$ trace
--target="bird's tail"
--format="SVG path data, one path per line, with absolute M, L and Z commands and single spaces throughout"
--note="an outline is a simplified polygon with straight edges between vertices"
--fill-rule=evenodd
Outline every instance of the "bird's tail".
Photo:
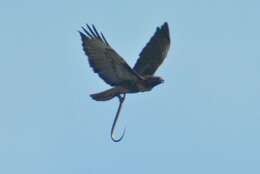
M 93 94 L 90 95 L 91 98 L 97 101 L 106 101 L 112 99 L 112 98 L 121 94 L 129 92 L 128 91 L 128 89 L 121 87 L 116 87 L 109 89 L 105 91 L 99 93 Z

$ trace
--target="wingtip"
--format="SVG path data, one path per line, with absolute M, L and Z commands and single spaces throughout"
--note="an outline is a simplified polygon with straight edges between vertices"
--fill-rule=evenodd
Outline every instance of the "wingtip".
M 89 24 L 87 24 L 85 25 L 89 28 L 91 28 Z
M 166 34 L 169 40 L 170 40 L 170 36 L 168 35 L 170 35 L 168 23 L 167 22 L 163 22 L 165 23 L 161 26 L 161 30 L 164 31 L 162 32 Z
M 162 26 L 162 28 L 169 28 L 168 22 L 164 22 Z
M 79 30 L 77 32 L 81 35 L 85 35 Z
M 80 31 L 78 29 L 78 33 L 79 33 L 81 38 L 83 39 L 86 38 L 86 35 Z

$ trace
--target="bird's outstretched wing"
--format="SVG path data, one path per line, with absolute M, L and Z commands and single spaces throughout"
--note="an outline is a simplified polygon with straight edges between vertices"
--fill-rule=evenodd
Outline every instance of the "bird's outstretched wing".
M 169 28 L 167 23 L 164 23 L 161 27 L 157 27 L 155 34 L 153 36 L 147 44 L 139 55 L 139 57 L 133 69 L 139 74 L 142 75 L 153 75 L 157 69 L 161 64 L 165 58 L 169 49 L 170 45 L 170 39 Z
M 86 28 L 82 27 L 84 32 L 79 31 L 81 37 L 83 49 L 88 58 L 90 66 L 93 68 L 94 72 L 98 74 L 105 82 L 113 86 L 120 86 L 127 83 L 136 81 L 141 78 L 138 74 L 134 72 L 131 68 L 124 60 L 109 44 L 102 33 L 98 33 L 94 25 L 92 25 L 92 29 L 88 24 Z

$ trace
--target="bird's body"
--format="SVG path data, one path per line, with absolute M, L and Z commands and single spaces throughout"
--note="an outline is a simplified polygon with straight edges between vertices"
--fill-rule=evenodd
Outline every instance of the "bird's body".
M 168 24 L 164 23 L 160 28 L 158 26 L 154 35 L 140 54 L 138 59 L 133 69 L 127 64 L 124 60 L 109 44 L 102 33 L 99 34 L 94 25 L 91 27 L 87 25 L 88 30 L 84 28 L 83 29 L 85 33 L 80 32 L 84 52 L 88 57 L 89 63 L 93 70 L 107 83 L 114 87 L 101 93 L 89 95 L 95 100 L 100 101 L 104 101 L 109 100 L 116 96 L 127 93 L 133 93 L 149 91 L 155 86 L 163 82 L 163 79 L 159 77 L 153 76 L 154 73 L 163 61 L 167 54 L 170 44 L 170 40 Z
M 155 86 L 163 82 L 163 80 L 159 77 L 147 77 L 146 79 L 130 84 L 120 86 L 111 88 L 111 89 L 95 94 L 90 95 L 94 100 L 99 101 L 104 101 L 112 99 L 112 98 L 121 94 L 131 93 L 144 92 L 149 91 Z

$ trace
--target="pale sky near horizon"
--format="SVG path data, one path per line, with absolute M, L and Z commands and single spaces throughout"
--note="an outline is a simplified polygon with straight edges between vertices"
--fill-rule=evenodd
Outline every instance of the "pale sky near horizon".
M 260 2 L 255 0 L 244 1 L 240 0 L 194 0 L 128 1 L 94 1 L 82 0 L 66 1 L 0 0 L 0 13 L 1 29 L 0 36 L 0 107 L 0 174 L 97 174 L 104 173 L 145 174 L 172 173 L 185 174 L 260 174 L 260 79 L 260 55 L 259 51 L 260 39 Z M 98 30 L 102 31 L 111 45 L 133 67 L 139 53 L 159 26 L 166 20 L 169 24 L 172 43 L 167 59 L 155 74 L 164 77 L 165 83 L 155 88 L 151 92 L 127 95 L 118 125 L 117 134 L 121 133 L 124 127 L 127 128 L 125 137 L 121 143 L 113 143 L 110 139 L 110 130 L 118 104 L 116 99 L 106 102 L 95 102 L 88 95 L 110 88 L 91 69 L 82 50 L 80 38 L 77 32 L 86 23 L 95 24 Z

